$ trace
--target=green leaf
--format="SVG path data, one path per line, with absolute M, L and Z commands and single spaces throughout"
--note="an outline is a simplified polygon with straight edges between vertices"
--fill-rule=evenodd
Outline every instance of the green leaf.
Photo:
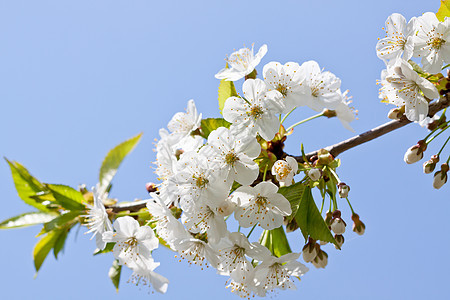
M 222 113 L 222 112 L 225 102 L 229 97 L 238 96 L 233 81 L 227 81 L 223 78 L 220 82 L 218 92 L 218 99 L 220 112 Z
M 48 184 L 47 187 L 52 193 L 55 199 L 60 205 L 66 209 L 71 210 L 85 210 L 86 208 L 83 203 L 84 199 L 83 195 L 78 191 L 68 186 L 64 185 Z
M 445 17 L 450 17 L 450 0 L 441 0 L 441 4 L 439 9 L 437 13 L 436 14 L 437 19 L 441 22 L 445 21 Z
M 52 231 L 47 234 L 41 238 L 35 246 L 33 252 L 34 265 L 35 265 L 36 272 L 38 272 L 42 265 L 42 264 L 50 251 L 54 246 L 56 241 L 61 233 L 61 231 Z
M 55 213 L 35 212 L 28 212 L 30 213 L 25 213 L 8 219 L 0 223 L 0 229 L 7 229 L 23 227 L 29 226 L 46 223 L 51 221 L 59 215 Z
M 65 225 L 69 225 L 71 226 L 74 224 L 67 224 L 84 212 L 82 211 L 72 211 L 67 213 L 63 214 L 47 223 L 45 223 L 41 233 L 45 233 L 56 229 L 60 229 L 63 227 L 68 227 Z
M 295 220 L 299 226 L 304 237 L 306 242 L 309 236 L 316 240 L 327 241 L 336 244 L 336 242 L 328 227 L 325 223 L 314 201 L 311 191 L 310 187 L 305 187 L 299 207 L 296 215 L 295 216 Z
M 61 232 L 57 239 L 56 240 L 53 249 L 55 259 L 59 258 L 58 257 L 59 252 L 64 248 L 65 242 L 69 232 L 71 225 L 63 230 L 61 230 Z
M 107 188 L 111 182 L 124 158 L 133 150 L 141 138 L 142 134 L 142 133 L 125 141 L 115 147 L 109 151 L 102 163 L 100 170 L 99 178 L 100 186 Z
M 41 183 L 29 173 L 27 169 L 17 162 L 12 162 L 5 158 L 10 167 L 14 183 L 19 196 L 24 202 L 42 211 L 51 211 L 44 205 L 43 205 L 38 201 L 30 197 L 36 194 L 45 190 L 45 186 Z
M 120 278 L 121 274 L 121 270 L 122 266 L 120 265 L 118 260 L 114 260 L 113 264 L 110 269 L 108 273 L 109 278 L 111 279 L 113 284 L 115 286 L 117 293 L 119 289 Z
M 94 256 L 100 254 L 108 253 L 112 251 L 114 247 L 115 243 L 107 243 L 104 249 L 102 250 L 101 250 L 97 248 L 94 252 L 93 254 Z
M 288 253 L 292 253 L 290 246 L 283 228 L 283 226 L 279 226 L 281 227 L 271 230 L 264 230 L 260 238 L 260 244 L 266 247 L 270 250 L 272 254 L 278 257 Z
M 228 122 L 222 118 L 208 118 L 206 119 L 202 119 L 201 124 L 201 132 L 202 132 L 201 136 L 207 139 L 210 133 L 214 130 L 220 127 L 224 127 L 229 128 L 232 124 Z
M 305 187 L 305 185 L 299 182 L 296 183 L 287 187 L 281 187 L 277 192 L 281 194 L 290 202 L 291 206 L 292 213 L 291 215 L 287 217 L 288 221 L 292 220 L 295 216 L 299 207 Z

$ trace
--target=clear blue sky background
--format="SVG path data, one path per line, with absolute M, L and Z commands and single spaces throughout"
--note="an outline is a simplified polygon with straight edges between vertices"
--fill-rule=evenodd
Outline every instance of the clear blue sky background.
M 143 130 L 144 136 L 138 148 L 127 158 L 114 181 L 113 196 L 123 200 L 146 197 L 145 182 L 156 180 L 149 163 L 155 159 L 152 144 L 159 128 L 165 126 L 175 112 L 183 111 L 188 100 L 193 98 L 204 116 L 217 117 L 217 81 L 213 75 L 223 67 L 225 55 L 245 45 L 267 43 L 269 51 L 262 63 L 315 60 L 341 78 L 343 89 L 349 89 L 360 117 L 352 124 L 359 133 L 387 121 L 386 114 L 391 107 L 378 103 L 378 88 L 375 84 L 384 65 L 375 55 L 375 45 L 389 13 L 398 12 L 409 18 L 427 11 L 438 11 L 439 1 L 118 1 L 0 1 L 0 154 L 24 164 L 36 176 L 44 182 L 68 184 L 75 187 L 79 184 L 95 185 L 101 160 L 111 147 Z M 432 177 L 422 174 L 421 165 L 406 165 L 403 161 L 404 151 L 427 133 L 425 129 L 411 125 L 343 154 L 339 174 L 351 187 L 350 199 L 368 228 L 363 238 L 352 233 L 349 209 L 342 209 L 349 228 L 342 252 L 328 245 L 329 263 L 325 270 L 312 269 L 303 277 L 297 291 L 280 292 L 279 299 L 330 299 L 404 299 L 445 298 L 448 292 L 450 235 L 448 231 L 449 185 L 436 192 L 431 185 Z M 132 297 L 166 299 L 238 299 L 224 288 L 224 278 L 177 261 L 169 251 L 161 249 L 154 252 L 154 258 L 162 264 L 157 270 L 171 280 L 167 295 L 147 295 L 147 290 L 125 283 L 131 272 L 124 272 L 120 292 L 116 293 L 107 276 L 113 255 L 91 257 L 96 244 L 83 234 L 70 233 L 64 254 L 57 261 L 50 255 L 35 280 L 32 253 L 39 227 L 0 231 L 0 299 L 128 299 Z M 288 141 L 287 152 L 298 153 L 301 141 L 309 152 L 352 136 L 337 120 L 316 120 L 298 129 Z M 0 162 L 1 201 L 0 220 L 32 210 L 18 199 L 6 162 Z M 297 231 L 289 235 L 295 251 L 301 250 L 301 236 Z M 312 111 L 305 109 L 296 113 L 289 123 L 311 115 Z M 425 156 L 434 155 L 433 148 Z

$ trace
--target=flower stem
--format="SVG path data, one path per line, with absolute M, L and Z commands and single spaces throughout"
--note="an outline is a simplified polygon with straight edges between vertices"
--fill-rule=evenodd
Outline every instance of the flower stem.
M 346 199 L 352 212 L 352 214 L 356 214 L 355 213 L 349 200 L 347 196 Z
M 281 119 L 280 124 L 284 124 L 283 123 L 286 119 L 297 107 L 295 107 L 290 111 Z
M 264 172 L 263 177 L 263 181 L 265 181 L 266 177 L 267 170 L 268 168 L 268 163 L 267 165 L 266 163 Z
M 450 136 L 449 136 L 441 148 L 437 155 L 438 156 L 440 156 L 441 153 L 450 139 Z M 448 159 L 447 162 L 448 164 Z
M 256 227 L 258 225 L 256 224 L 255 224 L 250 231 L 247 236 L 248 239 Z
M 286 131 L 287 132 L 299 125 L 309 121 L 317 118 L 323 116 L 323 113 L 318 113 L 320 114 L 314 115 L 308 118 L 298 122 L 287 128 Z
M 426 140 L 434 133 L 439 129 L 441 129 L 449 124 L 447 123 L 449 122 L 446 122 L 442 124 L 437 127 L 430 132 L 423 140 Z
M 441 134 L 447 129 L 450 127 L 450 125 L 447 124 L 447 126 L 443 128 L 442 127 L 442 131 L 438 133 L 434 136 L 432 137 L 427 141 L 426 142 L 427 145 L 433 140 Z

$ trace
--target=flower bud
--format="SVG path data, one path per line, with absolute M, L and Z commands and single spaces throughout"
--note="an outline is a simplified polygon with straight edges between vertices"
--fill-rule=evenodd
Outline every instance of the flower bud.
M 311 168 L 307 173 L 309 177 L 312 181 L 316 181 L 320 179 L 322 175 L 322 170 L 315 168 Z
M 344 233 L 345 231 L 346 224 L 345 223 L 341 218 L 336 218 L 332 220 L 331 225 L 331 230 L 336 234 L 340 235 Z
M 348 196 L 349 190 L 350 192 L 350 187 L 343 182 L 342 182 L 338 184 L 338 191 L 340 198 L 347 198 Z
M 326 212 L 325 220 L 324 220 L 327 226 L 330 226 L 331 224 L 331 220 L 332 222 L 333 217 L 332 213 L 329 211 Z
M 447 182 L 448 176 L 447 178 L 447 173 L 449 170 L 449 166 L 445 163 L 441 165 L 441 170 L 435 173 L 433 182 L 433 186 L 435 189 L 439 189 Z
M 303 247 L 302 252 L 303 260 L 308 263 L 308 262 L 312 262 L 315 258 L 317 256 L 318 252 L 316 245 L 316 244 L 311 238 L 308 243 Z M 320 247 L 319 250 L 320 252 Z
M 158 190 L 156 184 L 152 183 L 153 182 L 149 182 L 145 185 L 147 192 L 148 190 L 148 193 L 156 192 Z
M 337 243 L 337 245 L 335 245 L 336 250 L 337 249 L 340 249 L 344 243 L 344 236 L 342 235 L 337 235 L 337 233 L 334 237 Z
M 426 161 L 423 165 L 423 170 L 425 174 L 428 174 L 433 172 L 436 166 L 437 162 L 439 162 L 439 156 L 435 155 L 433 155 L 430 160 Z
M 318 152 L 318 162 L 316 162 L 320 165 L 327 165 L 333 161 L 334 159 L 333 155 L 330 154 L 329 151 L 328 151 L 324 149 L 320 149 Z
M 220 203 L 216 210 L 218 214 L 224 217 L 231 215 L 234 211 L 237 205 L 230 197 L 229 197 Z
M 393 108 L 395 109 L 391 109 L 388 114 L 388 118 L 394 120 L 398 120 L 402 117 L 403 113 L 399 108 Z
M 318 243 L 322 246 L 328 244 L 328 242 L 326 241 L 321 241 Z
M 317 268 L 324 268 L 327 266 L 328 262 L 328 257 L 327 253 L 322 250 L 320 250 L 316 257 L 312 262 L 313 265 Z
M 352 215 L 352 220 L 354 221 L 353 226 L 353 231 L 359 235 L 363 235 L 365 231 L 365 224 L 359 219 L 359 215 L 355 213 L 355 214 Z
M 427 147 L 425 143 L 426 142 L 420 141 L 418 143 L 407 150 L 404 156 L 404 161 L 408 164 L 412 164 L 422 159 L 423 157 L 423 153 L 426 149 Z

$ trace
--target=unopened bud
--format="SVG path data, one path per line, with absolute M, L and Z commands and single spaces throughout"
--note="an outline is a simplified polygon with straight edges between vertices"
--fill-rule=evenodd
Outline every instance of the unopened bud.
M 435 173 L 433 182 L 433 186 L 435 189 L 439 189 L 446 183 L 448 178 L 447 173 L 449 169 L 449 168 L 448 164 L 445 163 L 441 165 L 441 170 Z
M 340 198 L 347 198 L 348 196 L 349 190 L 350 192 L 350 187 L 343 182 L 342 182 L 338 184 L 338 191 Z
M 338 235 L 342 235 L 345 231 L 346 225 L 344 221 L 340 218 L 335 218 L 331 223 L 331 229 L 334 233 Z
M 344 236 L 342 235 L 337 235 L 337 233 L 334 237 L 336 241 L 337 245 L 335 245 L 336 250 L 337 249 L 340 249 L 344 243 Z
M 352 215 L 352 220 L 354 221 L 353 226 L 353 231 L 359 235 L 363 235 L 365 232 L 365 228 L 366 228 L 364 223 L 359 219 L 359 215 L 355 213 L 355 214 Z
M 426 144 L 422 141 L 419 141 L 418 143 L 407 150 L 404 156 L 404 160 L 407 164 L 411 164 L 416 162 L 422 159 L 423 157 L 423 153 L 426 149 L 427 148 Z
M 308 171 L 308 175 L 309 177 L 312 181 L 316 181 L 320 179 L 322 175 L 322 170 L 316 168 L 312 168 L 312 169 Z
M 322 112 L 323 116 L 327 117 L 328 118 L 336 117 L 337 115 L 336 111 L 334 110 L 324 109 Z
M 184 152 L 185 151 L 181 149 L 177 149 L 175 152 L 175 156 L 177 160 L 179 160 L 181 156 Z
M 234 211 L 237 205 L 230 197 L 229 197 L 220 203 L 220 205 L 216 208 L 218 214 L 224 217 L 231 215 Z
M 317 255 L 318 251 L 316 247 L 316 243 L 314 242 L 310 239 L 310 241 L 303 247 L 302 252 L 303 260 L 308 263 L 313 261 Z M 320 251 L 320 248 L 319 249 Z
M 326 212 L 325 220 L 324 220 L 327 226 L 330 226 L 331 224 L 331 222 L 333 218 L 333 214 L 329 211 Z
M 403 116 L 403 112 L 401 112 L 399 108 L 393 108 L 395 109 L 391 109 L 388 114 L 388 118 L 394 120 L 398 120 Z
M 436 166 L 437 162 L 439 162 L 439 156 L 435 155 L 433 155 L 430 160 L 426 161 L 423 165 L 423 170 L 425 174 L 429 174 L 429 173 L 433 172 Z
M 327 266 L 328 262 L 328 257 L 327 253 L 322 250 L 320 250 L 316 257 L 312 262 L 313 265 L 317 268 L 324 268 Z
M 318 162 L 316 162 L 320 165 L 327 165 L 333 161 L 334 159 L 334 157 L 328 151 L 324 149 L 320 149 L 318 152 Z
M 145 184 L 146 189 L 148 192 L 149 193 L 156 192 L 158 190 L 156 184 L 152 183 L 153 182 L 149 182 Z

